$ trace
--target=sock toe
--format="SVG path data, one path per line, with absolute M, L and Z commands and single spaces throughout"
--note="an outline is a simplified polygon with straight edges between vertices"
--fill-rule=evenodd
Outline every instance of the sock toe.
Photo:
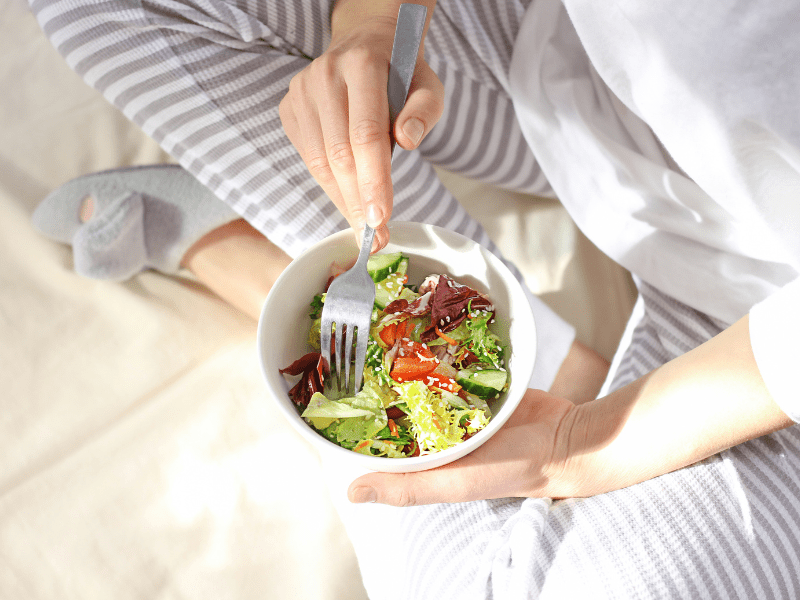
M 52 239 L 74 245 L 75 270 L 87 277 L 120 280 L 131 276 L 144 268 L 153 268 L 171 275 L 178 271 L 184 254 L 196 241 L 214 229 L 238 218 L 237 214 L 180 165 L 164 164 L 119 168 L 82 176 L 68 182 L 47 196 L 34 211 L 33 222 L 35 228 Z M 94 216 L 85 224 L 80 217 L 83 201 L 88 195 L 95 199 Z M 114 235 L 121 236 L 118 241 L 113 240 Z
M 63 188 L 59 188 L 47 196 L 36 208 L 32 216 L 32 224 L 36 230 L 50 238 L 63 243 L 70 243 L 75 234 L 82 224 L 80 218 L 80 211 L 83 200 L 87 194 Z
M 79 227 L 72 240 L 74 264 L 75 271 L 82 276 L 94 279 L 124 281 L 139 272 L 146 265 L 147 257 L 144 227 L 144 203 L 140 194 L 131 193 L 114 200 L 102 214 Z

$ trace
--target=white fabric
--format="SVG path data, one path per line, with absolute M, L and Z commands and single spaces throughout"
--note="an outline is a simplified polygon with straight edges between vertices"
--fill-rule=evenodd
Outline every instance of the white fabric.
M 537 342 L 537 353 L 528 388 L 549 390 L 575 339 L 575 327 L 565 321 L 551 308 L 540 299 L 533 295 L 527 287 L 524 290 L 530 303 L 536 328 Z
M 800 278 L 784 287 L 779 293 L 774 294 L 751 309 L 749 323 L 751 344 L 760 372 L 771 395 L 785 413 L 796 422 L 800 422 L 800 386 L 798 386 L 798 353 L 795 349 L 800 339 Z
M 790 0 L 747 3 L 643 2 L 625 0 L 609 3 L 569 0 L 536 0 L 524 17 L 511 65 L 511 88 L 522 129 L 552 186 L 580 228 L 609 256 L 649 283 L 686 304 L 722 321 L 733 322 L 797 277 L 800 266 L 800 117 L 800 4 Z M 782 346 L 773 353 L 799 364 L 800 349 Z M 758 363 L 767 366 L 774 354 L 759 346 Z M 787 306 L 777 318 L 788 319 L 792 309 L 784 301 L 774 306 Z

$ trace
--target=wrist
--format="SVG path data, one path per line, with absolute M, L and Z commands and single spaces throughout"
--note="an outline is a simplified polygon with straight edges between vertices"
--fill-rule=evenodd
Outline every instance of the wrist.
M 608 446 L 612 444 L 620 426 L 620 419 L 616 411 L 617 404 L 608 402 L 605 398 L 575 406 L 565 416 L 560 423 L 556 434 L 555 449 L 548 478 L 552 483 L 547 495 L 556 498 L 579 497 L 587 497 L 624 487 L 633 482 L 625 483 L 629 478 L 626 474 L 626 464 L 617 464 L 612 460 L 613 450 L 609 453 Z
M 393 34 L 396 24 L 397 16 L 402 0 L 377 1 L 373 0 L 336 0 L 331 13 L 331 30 L 333 39 L 347 33 L 355 28 L 362 27 L 385 29 L 391 29 Z
M 366 28 L 374 34 L 383 32 L 385 34 L 393 37 L 397 19 L 397 9 L 392 10 L 382 3 L 369 4 L 366 8 L 360 0 L 341 0 L 335 4 L 331 17 L 331 40 L 335 41 L 348 35 L 359 28 Z
M 336 0 L 331 15 L 331 36 L 332 42 L 348 36 L 356 30 L 364 28 L 369 31 L 371 35 L 379 35 L 388 36 L 390 43 L 393 38 L 399 9 L 404 0 Z M 420 57 L 424 55 L 424 41 L 433 11 L 436 5 L 436 0 L 415 0 L 414 4 L 426 6 L 428 10 L 425 29 L 420 47 Z

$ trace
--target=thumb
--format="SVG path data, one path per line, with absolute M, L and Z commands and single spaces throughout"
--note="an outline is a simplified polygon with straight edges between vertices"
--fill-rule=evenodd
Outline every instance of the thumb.
M 397 143 L 406 150 L 412 150 L 418 147 L 421 142 L 441 117 L 444 107 L 444 86 L 434 72 L 425 61 L 419 61 L 410 86 L 406 103 L 395 121 L 394 133 Z
M 429 470 L 409 473 L 371 473 L 361 476 L 351 483 L 348 489 L 348 499 L 354 503 L 374 502 L 404 507 L 446 502 L 462 502 L 479 499 L 501 497 L 509 495 L 503 490 L 504 484 L 503 478 L 496 473 L 486 473 L 484 464 L 473 453 L 455 462 Z

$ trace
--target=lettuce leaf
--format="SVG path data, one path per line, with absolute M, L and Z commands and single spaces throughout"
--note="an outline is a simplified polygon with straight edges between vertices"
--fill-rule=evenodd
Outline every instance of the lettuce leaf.
M 331 401 L 321 393 L 315 393 L 301 416 L 307 419 L 317 430 L 326 430 L 326 438 L 335 435 L 337 442 L 357 442 L 372 438 L 387 425 L 388 421 L 383 404 L 383 393 L 376 381 L 365 381 L 361 391 L 354 396 Z

